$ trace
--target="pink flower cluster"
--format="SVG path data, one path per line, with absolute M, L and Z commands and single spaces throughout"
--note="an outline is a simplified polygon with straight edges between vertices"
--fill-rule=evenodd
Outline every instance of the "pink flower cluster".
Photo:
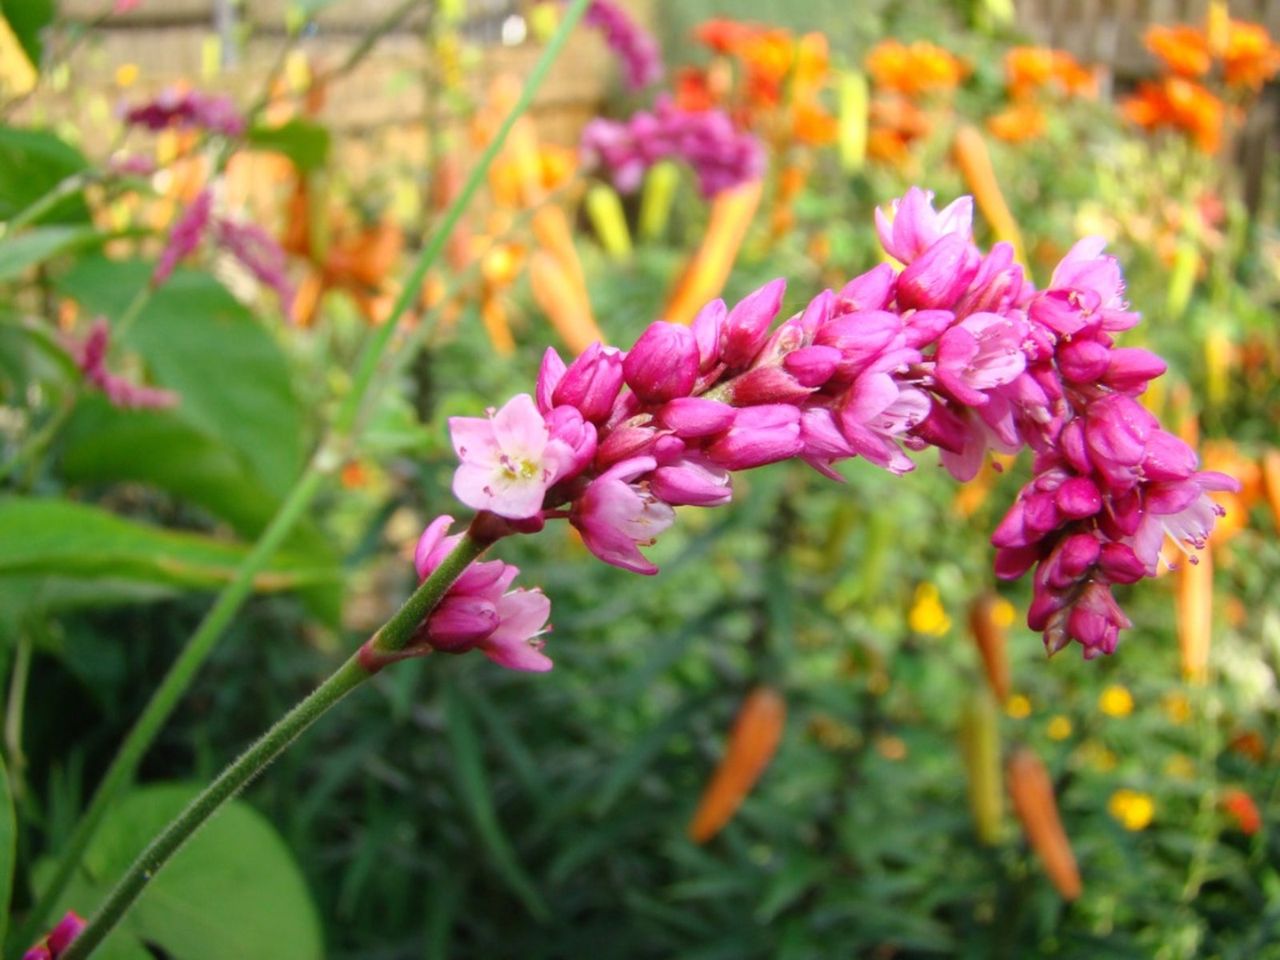
M 634 92 L 659 81 L 663 72 L 661 52 L 654 38 L 631 19 L 625 11 L 611 0 L 592 0 L 583 17 L 583 23 L 599 29 L 608 45 L 621 61 L 627 87 Z
M 168 128 L 199 128 L 228 137 L 239 137 L 245 132 L 246 124 L 230 97 L 194 91 L 179 92 L 167 89 L 153 100 L 126 110 L 123 119 L 126 124 L 156 131 Z
M 590 122 L 582 133 L 581 150 L 588 164 L 601 164 L 619 191 L 630 192 L 638 188 L 647 169 L 664 158 L 677 158 L 693 168 L 703 195 L 708 197 L 762 176 L 766 162 L 765 152 L 759 140 L 750 133 L 739 131 L 727 114 L 719 110 L 685 111 L 666 98 L 661 98 L 652 112 L 639 111 L 626 121 L 615 121 L 599 118 Z
M 168 280 L 178 263 L 196 250 L 206 234 L 211 232 L 216 243 L 234 258 L 261 283 L 275 290 L 286 317 L 290 314 L 295 290 L 287 275 L 287 259 L 285 253 L 273 236 L 257 225 L 213 215 L 213 192 L 207 188 L 200 192 L 175 223 L 153 273 L 152 284 L 158 287 Z
M 899 475 L 915 468 L 908 454 L 936 447 L 946 468 L 959 480 L 971 479 L 990 451 L 1034 450 L 1034 476 L 995 533 L 998 575 L 1015 578 L 1034 568 L 1035 598 L 1027 619 L 1053 653 L 1074 639 L 1089 657 L 1114 651 L 1119 630 L 1130 625 L 1111 595 L 1111 586 L 1155 574 L 1159 544 L 1167 533 L 1192 550 L 1203 546 L 1218 512 L 1208 492 L 1236 487 L 1229 476 L 1198 471 L 1195 453 L 1161 427 L 1134 399 L 1165 367 L 1158 357 L 1142 349 L 1116 347 L 1111 336 L 1138 321 L 1125 302 L 1120 268 L 1095 239 L 1081 241 L 1061 260 L 1046 290 L 1035 290 L 1004 243 L 983 254 L 972 241 L 969 197 L 936 212 L 930 195 L 916 188 L 876 216 L 881 245 L 902 267 L 882 263 L 773 328 L 783 300 L 784 281 L 775 279 L 731 308 L 711 302 L 687 328 L 658 320 L 626 352 L 596 344 L 567 366 L 552 348 L 545 353 L 534 397 L 518 395 L 486 418 L 453 418 L 449 424 L 460 464 L 452 486 L 459 501 L 532 532 L 551 518 L 568 518 L 600 560 L 646 575 L 658 570 L 641 551 L 674 522 L 676 505 L 718 506 L 732 499 L 731 472 L 797 457 L 837 481 L 834 463 L 858 456 Z
M 72 341 L 68 343 L 70 355 L 88 383 L 104 393 L 113 406 L 128 409 L 168 409 L 178 404 L 179 398 L 177 394 L 165 389 L 141 386 L 108 371 L 106 365 L 109 349 L 110 327 L 106 319 L 99 317 L 94 321 L 86 338 L 82 341 Z
M 58 960 L 85 927 L 85 922 L 73 912 L 69 911 L 47 936 L 23 954 L 23 960 Z

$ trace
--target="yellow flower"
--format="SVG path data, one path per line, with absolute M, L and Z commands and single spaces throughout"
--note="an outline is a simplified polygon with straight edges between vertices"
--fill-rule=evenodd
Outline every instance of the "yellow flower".
M 1194 762 L 1187 755 L 1179 753 L 1172 756 L 1167 760 L 1164 766 L 1164 774 L 1172 779 L 1188 781 L 1194 778 L 1196 770 Z
M 1185 724 L 1190 718 L 1191 712 L 1190 702 L 1185 694 L 1179 691 L 1171 691 L 1162 698 L 1162 706 L 1168 719 L 1172 724 L 1179 725 Z
M 1009 698 L 1005 708 L 1007 715 L 1015 719 L 1021 719 L 1030 715 L 1031 711 L 1031 704 L 1029 700 L 1026 696 L 1019 694 L 1015 694 Z
M 1113 684 L 1104 689 L 1099 699 L 1099 707 L 1104 714 L 1113 717 L 1126 717 L 1132 713 L 1134 706 L 1133 696 L 1125 686 Z
M 1114 753 L 1102 744 L 1096 741 L 1087 741 L 1077 750 L 1077 755 L 1080 760 L 1100 772 L 1105 773 L 1114 769 L 1117 763 L 1117 759 Z
M 1012 603 L 1002 597 L 994 602 L 991 613 L 992 619 L 998 626 L 1005 628 L 1012 626 L 1017 616 L 1016 609 Z
M 1071 734 L 1073 730 L 1072 724 L 1069 718 L 1064 715 L 1059 714 L 1052 717 L 1049 722 L 1047 728 L 1047 733 L 1051 740 L 1059 741 L 1067 739 Z
M 1149 795 L 1141 792 L 1126 789 L 1122 789 L 1114 792 L 1108 803 L 1108 811 L 1126 830 L 1137 831 L 1145 829 L 1152 821 L 1155 811 L 1153 798 Z
M 951 622 L 940 602 L 940 595 L 937 587 L 929 583 L 922 583 L 916 588 L 913 604 L 908 617 L 909 626 L 914 632 L 935 636 L 941 636 L 947 633 L 951 626 Z
M 137 64 L 133 63 L 123 63 L 117 67 L 114 78 L 116 85 L 122 88 L 129 88 L 137 81 L 139 74 L 139 68 Z

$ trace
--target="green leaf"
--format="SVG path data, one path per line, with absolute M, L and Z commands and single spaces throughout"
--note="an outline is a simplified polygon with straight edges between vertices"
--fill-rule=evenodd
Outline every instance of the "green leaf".
M 215 588 L 230 579 L 247 552 L 247 547 L 194 533 L 170 531 L 128 520 L 93 506 L 54 499 L 10 497 L 0 499 L 0 576 L 54 575 L 79 579 L 121 580 L 190 588 Z M 283 590 L 334 579 L 334 569 L 328 565 L 317 566 L 312 560 L 280 555 L 255 580 L 255 587 L 262 591 Z
M 0 944 L 5 940 L 16 854 L 16 826 L 12 795 L 9 779 L 2 759 L 0 759 Z
M 268 491 L 281 497 L 300 473 L 308 440 L 303 410 L 292 385 L 286 360 L 277 342 L 212 275 L 181 269 L 155 293 L 125 337 L 127 344 L 143 355 L 157 383 L 180 394 L 180 402 L 174 414 L 204 433 L 228 445 Z M 119 316 L 138 289 L 150 281 L 150 265 L 139 261 L 115 261 L 91 256 L 81 261 L 59 281 L 60 291 L 79 301 L 89 312 Z
M 328 130 L 323 126 L 300 119 L 294 119 L 275 127 L 255 126 L 248 131 L 248 142 L 254 146 L 283 154 L 290 159 L 301 173 L 309 173 L 323 168 L 328 160 L 331 138 Z
M 93 227 L 45 226 L 24 231 L 0 241 L 0 282 L 19 276 L 27 269 L 64 252 L 96 242 L 101 237 Z
M 85 169 L 88 164 L 82 153 L 49 131 L 0 126 L 0 220 L 7 221 L 42 197 L 66 178 Z M 37 223 L 68 223 L 87 224 L 91 216 L 82 195 L 76 194 L 59 201 L 37 219 Z M 6 12 L 12 6 L 22 6 L 25 0 L 5 0 Z
M 62 474 L 69 483 L 141 482 L 177 495 L 229 522 L 240 534 L 257 534 L 271 518 L 279 500 L 253 475 L 246 472 L 234 449 L 224 445 L 169 411 L 119 410 L 102 397 L 94 394 L 81 401 L 65 429 L 61 465 Z
M 283 841 L 268 821 L 243 801 L 232 801 L 203 827 L 153 880 L 95 957 L 112 959 L 151 956 L 143 944 L 154 944 L 175 960 L 313 960 L 324 955 L 319 919 L 304 879 Z M 84 915 L 93 909 L 145 845 L 199 792 L 192 785 L 166 784 L 139 789 L 116 804 L 88 848 L 79 871 L 57 907 L 59 913 L 71 908 Z M 36 879 L 47 878 L 48 865 L 43 865 Z
M 453 770 L 467 811 L 490 861 L 511 890 L 524 904 L 531 914 L 540 921 L 546 921 L 551 914 L 532 881 L 520 863 L 498 819 L 485 771 L 481 745 L 463 699 L 450 687 L 446 692 L 447 732 L 454 759 Z
M 8 22 L 14 34 L 33 65 L 39 70 L 43 60 L 43 39 L 41 34 L 53 21 L 55 14 L 54 0 L 3 0 L 0 4 L 0 12 Z

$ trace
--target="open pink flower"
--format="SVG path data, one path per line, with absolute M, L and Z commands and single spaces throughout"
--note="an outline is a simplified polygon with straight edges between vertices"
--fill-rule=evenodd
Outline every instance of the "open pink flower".
M 561 440 L 552 440 L 545 421 L 528 393 L 512 397 L 499 411 L 490 410 L 487 418 L 451 417 L 449 424 L 454 448 L 461 461 L 454 477 L 453 492 L 462 503 L 479 510 L 486 510 L 510 519 L 531 518 L 540 512 L 546 492 L 563 468 L 574 460 L 574 453 Z
M 654 457 L 636 457 L 616 464 L 593 481 L 573 506 L 570 520 L 579 531 L 587 547 L 598 557 L 608 563 L 635 572 L 650 575 L 658 573 L 658 568 L 645 558 L 638 548 L 638 544 L 650 544 L 674 522 L 675 514 L 669 505 L 630 482 L 656 468 Z

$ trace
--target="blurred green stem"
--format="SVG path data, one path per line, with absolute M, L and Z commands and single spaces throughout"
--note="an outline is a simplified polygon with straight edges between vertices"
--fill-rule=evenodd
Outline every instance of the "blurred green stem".
M 467 534 L 431 575 L 415 591 L 395 615 L 375 633 L 364 646 L 261 736 L 261 738 L 217 777 L 148 845 L 117 883 L 83 931 L 62 955 L 63 960 L 81 960 L 88 957 L 124 916 L 149 883 L 174 855 L 216 812 L 301 735 L 314 722 L 408 647 L 419 624 L 468 565 L 486 549 L 488 543 Z
M 394 333 L 415 297 L 425 275 L 438 258 L 449 235 L 486 176 L 488 169 L 515 123 L 528 107 L 590 0 L 572 0 L 558 28 L 525 82 L 521 95 L 470 174 L 464 186 L 415 263 L 386 322 L 377 330 L 362 356 L 350 390 L 337 415 L 329 439 L 322 443 L 255 545 L 174 662 L 128 735 L 65 847 L 54 874 L 12 942 L 25 946 L 37 938 L 110 804 L 130 780 L 139 762 L 251 589 L 254 578 L 301 519 L 320 488 L 324 476 L 336 468 L 355 433 L 368 396 L 387 380 L 374 380 Z
M 26 758 L 22 743 L 22 733 L 25 702 L 31 662 L 33 642 L 29 631 L 22 630 L 17 639 L 12 669 L 4 723 L 4 740 L 12 791 L 16 802 L 21 802 L 26 793 L 25 782 Z

